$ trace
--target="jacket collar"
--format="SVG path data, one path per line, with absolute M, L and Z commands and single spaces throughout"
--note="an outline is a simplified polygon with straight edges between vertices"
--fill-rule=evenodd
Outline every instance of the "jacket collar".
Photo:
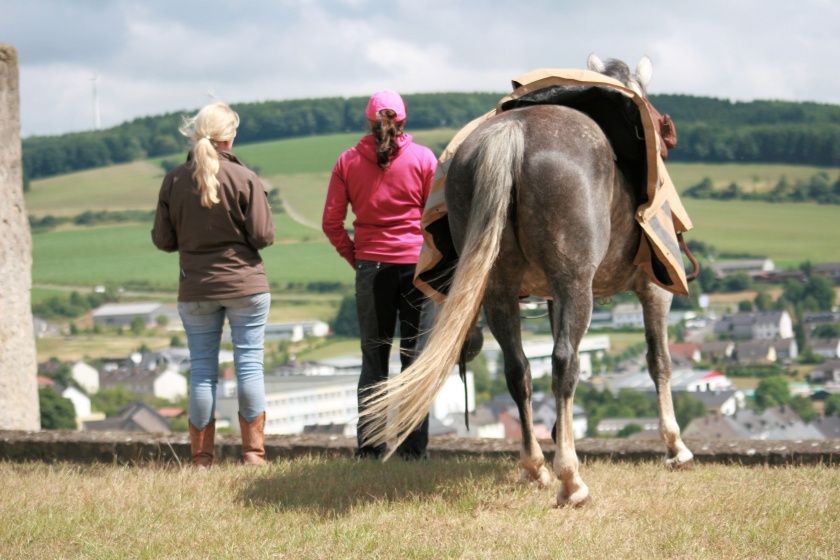
M 221 151 L 217 150 L 217 155 L 218 153 L 220 159 L 224 159 L 233 163 L 244 166 L 244 165 L 238 157 L 231 152 L 227 151 Z M 186 162 L 191 162 L 193 158 L 193 153 L 191 149 L 187 155 Z

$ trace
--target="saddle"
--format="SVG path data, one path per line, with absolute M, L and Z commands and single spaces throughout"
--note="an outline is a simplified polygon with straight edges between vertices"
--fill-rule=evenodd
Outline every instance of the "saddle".
M 422 218 L 422 230 L 424 241 L 413 282 L 425 294 L 439 303 L 444 301 L 458 257 L 450 235 L 444 192 L 445 181 L 450 162 L 461 143 L 480 125 L 495 114 L 518 107 L 540 104 L 556 104 L 568 106 L 585 113 L 600 126 L 611 143 L 616 156 L 616 163 L 632 185 L 636 186 L 639 203 L 635 217 L 643 232 L 634 262 L 656 284 L 677 295 L 688 295 L 688 282 L 680 251 L 682 233 L 691 229 L 693 225 L 681 202 L 663 161 L 668 148 L 676 144 L 676 134 L 670 117 L 660 115 L 648 101 L 618 81 L 593 71 L 571 69 L 538 69 L 512 79 L 513 92 L 500 100 L 494 109 L 464 126 L 453 138 L 441 154 L 432 187 Z

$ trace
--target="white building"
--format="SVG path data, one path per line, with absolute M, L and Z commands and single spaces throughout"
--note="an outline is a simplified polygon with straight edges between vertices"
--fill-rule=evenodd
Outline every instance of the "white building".
M 301 321 L 299 322 L 275 323 L 267 323 L 265 329 L 265 338 L 266 342 L 272 342 L 286 340 L 292 342 L 298 342 L 303 340 L 307 337 L 326 337 L 329 333 L 329 327 L 328 323 L 321 321 Z M 230 332 L 229 327 L 225 326 L 224 340 L 230 341 Z
M 166 399 L 172 401 L 177 400 L 187 395 L 187 379 L 173 367 L 168 367 L 162 370 L 133 367 L 123 367 L 116 369 L 103 371 L 100 382 L 103 389 L 121 386 L 130 392 L 140 395 L 148 395 Z
M 305 426 L 338 424 L 344 426 L 344 435 L 354 436 L 357 422 L 358 404 L 357 397 L 358 374 L 265 376 L 266 404 L 266 434 L 291 434 L 302 433 Z M 441 421 L 451 414 L 464 414 L 464 386 L 454 369 L 433 404 L 430 414 Z M 234 430 L 238 429 L 238 404 L 235 380 L 220 383 L 216 409 L 217 419 L 229 421 Z M 469 406 L 474 409 L 474 390 L 472 373 L 468 372 L 467 379 L 469 390 Z
M 149 302 L 147 303 L 109 303 L 101 306 L 92 312 L 92 317 L 95 324 L 104 326 L 125 327 L 130 326 L 135 319 L 139 317 L 148 328 L 156 325 L 158 317 L 165 316 L 170 321 L 171 310 L 159 302 Z
M 92 412 L 91 400 L 85 393 L 74 387 L 70 386 L 62 390 L 61 396 L 71 401 L 74 409 L 76 425 L 77 429 L 82 429 L 85 422 L 96 421 L 101 420 L 105 418 L 105 414 L 101 412 Z
M 555 342 L 550 338 L 523 340 L 523 349 L 530 365 L 532 378 L 536 379 L 551 374 L 552 370 L 551 358 Z M 580 380 L 589 380 L 592 375 L 592 356 L 600 357 L 610 349 L 610 340 L 608 335 L 589 335 L 582 338 L 579 351 Z M 483 352 L 486 358 L 488 370 L 491 376 L 495 377 L 501 374 L 500 366 L 502 361 L 502 355 L 498 342 L 492 338 L 485 339 Z
M 612 315 L 612 328 L 644 328 L 643 310 L 641 304 L 637 303 L 619 303 L 613 308 Z
M 758 339 L 767 340 L 788 339 L 794 337 L 792 320 L 790 314 L 786 311 L 773 311 L 769 312 L 745 312 L 732 315 L 726 315 L 715 324 L 714 330 L 715 334 L 725 337 L 740 339 Z
M 714 391 L 724 391 L 733 388 L 731 381 L 721 372 L 713 370 L 676 369 L 672 371 L 671 386 L 672 392 L 686 391 L 691 392 Z M 603 382 L 607 389 L 616 394 L 622 389 L 632 389 L 643 392 L 650 391 L 655 391 L 655 386 L 648 372 L 631 372 L 623 374 L 615 374 L 605 377 Z
M 82 361 L 78 361 L 71 367 L 71 377 L 89 395 L 96 394 L 99 389 L 99 380 L 100 378 L 98 370 Z

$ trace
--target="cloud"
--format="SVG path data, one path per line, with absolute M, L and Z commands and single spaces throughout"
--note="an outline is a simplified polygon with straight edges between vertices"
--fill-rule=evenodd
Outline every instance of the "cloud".
M 23 134 L 55 133 L 92 127 L 92 76 L 99 75 L 102 122 L 107 127 L 138 116 L 199 107 L 208 100 L 207 91 L 231 102 L 323 96 L 364 95 L 375 89 L 390 87 L 407 93 L 427 91 L 504 91 L 512 76 L 537 67 L 582 67 L 589 52 L 626 59 L 632 65 L 645 53 L 654 60 L 653 93 L 679 93 L 737 99 L 770 98 L 840 102 L 840 76 L 825 69 L 840 57 L 840 3 L 823 0 L 801 0 L 796 3 L 754 0 L 683 3 L 661 0 L 634 4 L 612 0 L 600 2 L 510 1 L 393 0 L 386 4 L 370 0 L 203 0 L 90 0 L 83 2 L 0 0 L 0 37 L 19 48 L 21 66 Z

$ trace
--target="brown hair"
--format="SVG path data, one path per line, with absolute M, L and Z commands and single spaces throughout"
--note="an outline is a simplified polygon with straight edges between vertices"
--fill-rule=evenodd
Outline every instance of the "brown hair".
M 389 168 L 392 158 L 400 151 L 396 139 L 403 134 L 404 125 L 404 121 L 398 122 L 395 121 L 396 114 L 393 110 L 387 109 L 382 109 L 377 115 L 377 121 L 372 121 L 371 130 L 377 142 L 377 160 L 380 167 L 383 169 Z

